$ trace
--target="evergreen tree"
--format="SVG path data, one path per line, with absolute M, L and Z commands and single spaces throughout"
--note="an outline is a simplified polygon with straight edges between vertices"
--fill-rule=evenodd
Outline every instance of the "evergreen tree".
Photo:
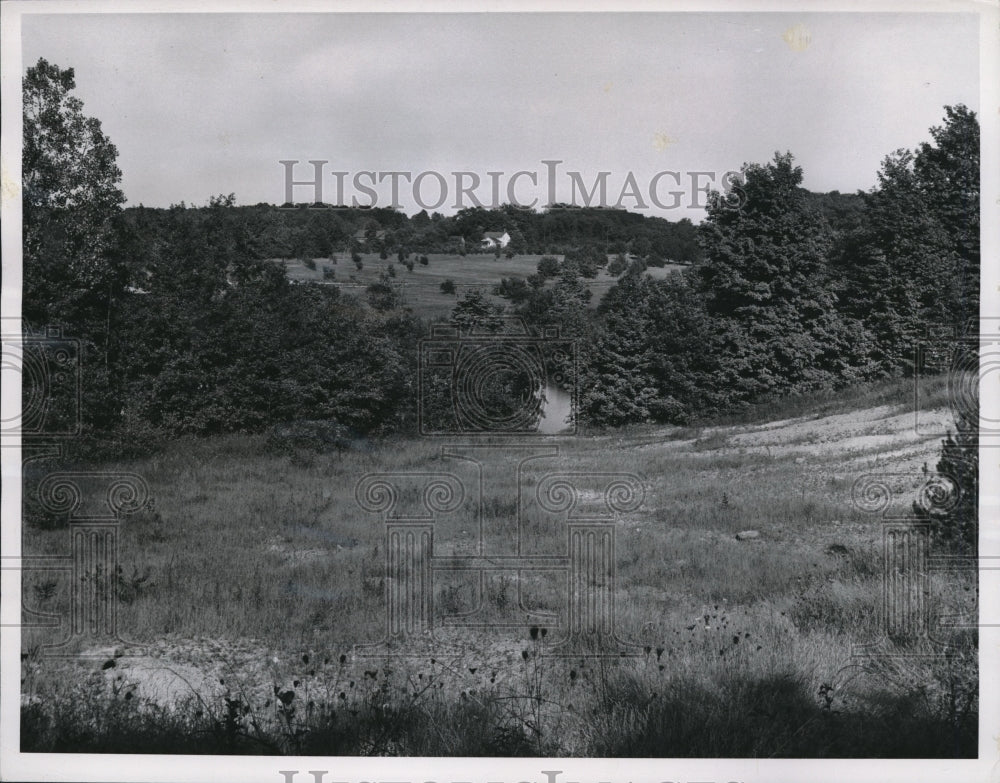
M 941 455 L 936 467 L 937 472 L 954 484 L 942 509 L 936 506 L 928 508 L 926 504 L 914 502 L 914 512 L 918 517 L 930 523 L 934 539 L 948 549 L 965 555 L 978 556 L 978 420 L 960 411 L 956 416 L 956 431 L 948 433 L 942 444 Z
M 451 324 L 459 329 L 461 335 L 465 335 L 474 333 L 485 334 L 493 334 L 500 333 L 504 327 L 504 309 L 502 305 L 495 304 L 488 300 L 484 293 L 478 289 L 472 289 L 466 293 L 453 309 L 450 318 Z
M 880 373 L 913 372 L 914 347 L 930 332 L 945 328 L 957 336 L 969 318 L 978 317 L 979 257 L 979 129 L 975 114 L 963 106 L 946 107 L 946 125 L 930 129 L 934 143 L 923 143 L 916 152 L 898 150 L 883 161 L 876 188 L 864 195 L 865 205 L 861 227 L 845 240 L 837 261 L 847 275 L 846 310 L 862 322 L 875 339 L 871 360 Z
M 566 265 L 551 290 L 551 300 L 544 322 L 558 326 L 563 337 L 586 338 L 592 334 L 592 320 L 588 305 L 592 297 L 592 291 L 583 281 L 573 265 Z
M 827 261 L 833 238 L 829 227 L 801 189 L 802 171 L 789 153 L 776 155 L 772 163 L 765 165 L 750 164 L 743 168 L 745 201 L 737 210 L 719 192 L 710 195 L 707 218 L 700 227 L 705 259 L 695 268 L 709 312 L 726 334 L 724 349 L 731 383 L 746 400 L 817 388 L 827 384 L 854 361 L 851 333 L 837 310 L 837 298 L 830 283 Z
M 597 341 L 583 345 L 584 371 L 581 384 L 580 411 L 583 420 L 599 426 L 616 426 L 650 421 L 658 395 L 650 369 L 655 356 L 651 347 L 647 304 L 638 275 L 634 275 L 617 286 L 617 302 L 629 302 L 629 307 L 608 307 L 603 327 Z
M 935 470 L 949 483 L 947 491 L 935 498 L 934 504 L 928 504 L 926 498 L 914 503 L 914 513 L 930 524 L 935 541 L 950 551 L 966 555 L 977 556 L 978 549 L 979 371 L 979 339 L 965 339 L 958 342 L 954 350 L 949 379 L 954 407 L 955 430 L 947 432 Z

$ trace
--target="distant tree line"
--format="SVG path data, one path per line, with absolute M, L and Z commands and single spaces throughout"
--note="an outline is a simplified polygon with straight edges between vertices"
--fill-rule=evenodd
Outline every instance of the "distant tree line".
M 326 206 L 257 204 L 253 206 L 232 206 L 247 222 L 255 254 L 262 258 L 328 258 L 338 253 L 375 252 L 384 258 L 394 254 L 402 262 L 412 254 L 453 253 L 556 254 L 578 252 L 606 258 L 607 254 L 634 253 L 648 259 L 649 264 L 661 266 L 667 263 L 691 264 L 702 256 L 696 229 L 688 218 L 674 222 L 655 216 L 647 216 L 618 209 L 558 205 L 543 211 L 507 206 L 495 209 L 469 207 L 452 216 L 422 211 L 412 216 L 387 208 L 333 208 Z M 154 232 L 167 218 L 167 209 L 139 206 L 125 209 L 123 219 Z M 503 248 L 483 245 L 484 234 L 492 231 L 507 232 L 511 241 Z

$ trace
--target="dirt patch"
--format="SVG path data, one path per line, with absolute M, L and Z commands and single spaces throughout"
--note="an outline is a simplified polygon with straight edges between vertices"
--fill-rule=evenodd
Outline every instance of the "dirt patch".
M 303 542 L 295 543 L 279 538 L 274 538 L 268 543 L 266 551 L 277 555 L 290 564 L 299 564 L 327 560 L 346 550 L 355 548 L 359 543 L 357 539 L 340 536 L 333 534 L 327 534 L 322 537 L 324 546 L 303 546 Z
M 109 685 L 120 693 L 130 693 L 135 697 L 151 701 L 163 707 L 172 708 L 193 699 L 211 703 L 227 693 L 227 687 L 255 680 L 259 683 L 270 656 L 266 648 L 246 641 L 224 642 L 216 640 L 181 640 L 165 638 L 139 647 L 93 648 L 81 652 L 82 665 L 95 666 L 101 670 Z
M 698 439 L 653 441 L 638 445 L 635 449 L 677 452 L 707 459 L 724 454 L 760 455 L 771 459 L 790 458 L 803 463 L 837 460 L 839 464 L 860 470 L 877 465 L 891 464 L 919 469 L 924 461 L 933 461 L 940 445 L 941 434 L 953 427 L 953 413 L 947 407 L 921 412 L 919 429 L 913 412 L 899 413 L 896 406 L 879 406 L 846 413 L 819 417 L 804 417 L 750 425 L 705 428 Z
M 560 658 L 539 657 L 559 641 L 559 631 L 539 628 L 519 639 L 510 634 L 460 628 L 439 628 L 428 638 L 412 637 L 403 648 L 376 642 L 343 650 L 275 650 L 251 640 L 180 640 L 166 637 L 146 643 L 142 648 L 88 648 L 70 667 L 102 673 L 109 689 L 171 709 L 196 709 L 219 715 L 227 698 L 247 705 L 262 722 L 277 720 L 284 705 L 331 702 L 336 700 L 348 706 L 366 702 L 386 687 L 411 693 L 430 688 L 442 697 L 457 699 L 489 691 L 523 687 L 525 678 L 544 659 L 548 668 Z

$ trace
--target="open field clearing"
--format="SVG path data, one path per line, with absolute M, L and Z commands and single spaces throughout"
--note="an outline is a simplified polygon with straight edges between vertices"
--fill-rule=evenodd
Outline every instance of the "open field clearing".
M 975 617 L 975 573 L 932 571 L 925 600 L 934 633 L 886 635 L 884 612 L 883 516 L 851 500 L 857 480 L 882 475 L 895 500 L 887 512 L 905 515 L 939 452 L 939 436 L 916 434 L 904 384 L 826 404 L 806 416 L 775 410 L 773 420 L 692 428 L 650 427 L 465 450 L 434 438 L 363 441 L 331 454 L 282 449 L 262 436 L 180 441 L 154 457 L 86 468 L 137 473 L 149 482 L 156 506 L 125 519 L 120 536 L 119 639 L 76 638 L 60 658 L 45 657 L 37 645 L 54 639 L 50 631 L 24 634 L 22 741 L 25 750 L 423 755 L 796 756 L 962 756 L 976 753 L 976 641 L 974 632 L 936 627 L 943 612 Z M 567 619 L 567 576 L 559 570 L 436 571 L 433 578 L 432 632 L 398 636 L 386 647 L 387 601 L 395 583 L 386 552 L 386 517 L 358 505 L 371 474 L 407 474 L 392 513 L 412 519 L 423 505 L 418 473 L 452 477 L 462 488 L 433 521 L 434 556 L 560 558 L 566 554 L 568 514 L 590 518 L 602 515 L 601 476 L 629 473 L 639 481 L 641 502 L 613 514 L 615 578 L 603 594 L 614 611 L 614 634 L 575 636 Z M 25 576 L 25 605 L 38 612 L 66 612 L 68 583 L 46 572 Z M 566 514 L 545 504 L 543 488 L 552 474 L 577 476 L 577 504 Z M 67 530 L 25 528 L 25 551 L 55 555 L 67 551 Z M 931 379 L 921 420 L 929 432 L 949 426 L 940 380 Z
M 339 253 L 333 258 L 314 258 L 315 269 L 307 269 L 302 259 L 285 259 L 280 262 L 285 265 L 289 279 L 295 281 L 334 284 L 345 294 L 353 294 L 364 301 L 367 286 L 379 280 L 379 276 L 392 265 L 397 273 L 394 281 L 403 287 L 404 306 L 410 308 L 416 315 L 427 318 L 449 316 L 457 301 L 470 289 L 478 288 L 484 291 L 491 301 L 502 304 L 506 301 L 492 294 L 493 287 L 504 277 L 527 277 L 536 272 L 539 260 L 546 256 L 539 254 L 521 254 L 509 259 L 503 254 L 498 259 L 492 254 L 427 254 L 429 265 L 423 266 L 417 260 L 420 254 L 410 255 L 415 264 L 411 273 L 393 254 L 382 260 L 377 253 L 362 253 L 362 269 L 358 271 L 349 253 Z M 602 268 L 594 279 L 583 279 L 593 294 L 590 304 L 594 308 L 618 279 Z M 645 271 L 656 279 L 666 277 L 672 270 L 685 268 L 677 264 L 650 268 Z M 441 283 L 449 279 L 455 283 L 455 294 L 443 294 L 440 289 Z M 331 268 L 335 277 L 331 280 L 324 278 L 324 271 Z M 562 255 L 552 255 L 561 261 Z

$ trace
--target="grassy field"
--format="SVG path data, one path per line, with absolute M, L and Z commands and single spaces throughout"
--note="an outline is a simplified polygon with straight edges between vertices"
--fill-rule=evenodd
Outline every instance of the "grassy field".
M 377 280 L 390 264 L 394 266 L 397 275 L 395 281 L 403 286 L 404 306 L 411 308 L 416 315 L 427 318 L 449 315 L 456 302 L 468 289 L 480 288 L 496 303 L 506 303 L 503 299 L 492 295 L 493 286 L 502 278 L 515 276 L 523 278 L 536 272 L 541 255 L 528 254 L 496 258 L 491 254 L 469 254 L 465 256 L 444 254 L 427 254 L 429 262 L 426 267 L 416 262 L 419 254 L 411 256 L 415 263 L 411 273 L 392 254 L 384 261 L 375 253 L 361 253 L 363 269 L 357 269 L 349 254 L 341 252 L 333 259 L 314 258 L 315 269 L 308 268 L 302 259 L 283 259 L 290 280 L 335 284 L 344 292 L 353 294 L 364 300 L 366 287 Z M 617 280 L 602 268 L 595 279 L 585 281 L 594 294 L 590 304 L 594 307 Z M 646 270 L 654 277 L 664 277 L 672 270 L 684 267 L 673 265 Z M 450 278 L 456 285 L 456 294 L 445 294 L 440 291 L 440 283 Z M 325 268 L 332 268 L 335 277 L 332 281 L 324 281 Z
M 45 658 L 38 647 L 50 632 L 24 633 L 22 749 L 40 751 L 454 755 L 857 757 L 975 756 L 977 744 L 977 657 L 975 632 L 950 631 L 941 647 L 915 635 L 886 638 L 882 621 L 882 520 L 852 503 L 852 486 L 861 475 L 887 475 L 902 511 L 915 497 L 924 463 L 935 464 L 939 439 L 914 432 L 910 384 L 891 383 L 753 412 L 743 419 L 697 428 L 649 427 L 544 441 L 559 451 L 516 468 L 524 454 L 505 448 L 479 451 L 483 493 L 472 461 L 447 457 L 434 439 L 367 440 L 328 454 L 286 448 L 258 436 L 177 442 L 155 457 L 85 468 L 139 473 L 148 480 L 157 504 L 122 523 L 119 641 L 84 637 L 68 648 L 89 657 Z M 566 550 L 566 517 L 538 505 L 538 486 L 546 473 L 640 475 L 644 503 L 616 515 L 616 632 L 632 656 L 617 658 L 618 645 L 574 648 L 564 658 L 548 655 L 565 633 L 565 583 L 540 573 L 442 574 L 434 583 L 435 640 L 411 639 L 412 657 L 365 657 L 363 645 L 385 637 L 386 568 L 383 518 L 358 507 L 356 485 L 367 474 L 400 472 L 452 473 L 465 487 L 465 499 L 435 523 L 434 554 L 475 554 L 481 508 L 484 548 L 489 553 L 523 555 L 559 555 Z M 932 615 L 974 608 L 975 574 L 934 572 L 927 597 Z M 26 606 L 48 612 L 64 611 L 69 586 L 49 572 L 25 577 Z M 60 555 L 69 547 L 66 529 L 25 530 L 25 551 Z M 948 423 L 943 380 L 930 379 L 924 390 L 924 420 Z M 419 488 L 407 487 L 398 496 L 406 510 L 417 506 Z M 440 258 L 421 275 L 440 274 Z M 856 654 L 872 644 L 881 654 Z

